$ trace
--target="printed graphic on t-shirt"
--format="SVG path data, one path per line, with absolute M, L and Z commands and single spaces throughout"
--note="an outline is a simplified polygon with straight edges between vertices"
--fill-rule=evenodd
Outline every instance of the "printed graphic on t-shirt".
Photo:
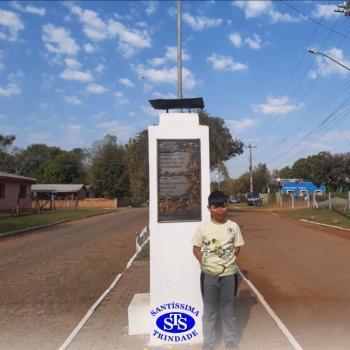
M 219 275 L 225 272 L 226 268 L 231 267 L 231 269 L 235 259 L 234 250 L 234 229 L 230 227 L 226 229 L 230 239 L 222 240 L 216 238 L 208 239 L 204 239 L 203 242 L 202 250 L 204 257 L 203 266 L 203 270 L 213 274 Z

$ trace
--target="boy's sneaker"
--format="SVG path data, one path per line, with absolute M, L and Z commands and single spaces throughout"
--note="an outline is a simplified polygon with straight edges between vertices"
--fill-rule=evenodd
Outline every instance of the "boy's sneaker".
M 228 342 L 227 344 L 226 342 L 225 349 L 226 350 L 239 350 L 239 349 L 234 342 Z

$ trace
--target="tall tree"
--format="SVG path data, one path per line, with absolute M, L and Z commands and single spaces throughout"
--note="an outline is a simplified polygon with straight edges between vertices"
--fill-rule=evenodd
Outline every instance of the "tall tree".
M 51 161 L 64 151 L 57 147 L 52 147 L 45 144 L 31 144 L 25 149 L 20 151 L 16 156 L 20 175 L 36 178 L 39 178 L 43 171 L 42 167 L 46 161 Z
M 15 154 L 17 150 L 17 149 L 12 146 L 16 138 L 14 135 L 1 135 L 0 133 L 0 171 L 8 172 L 12 173 L 16 173 Z
M 91 151 L 92 157 L 91 170 L 92 184 L 97 195 L 109 198 L 124 196 L 128 194 L 128 180 L 123 160 L 124 156 L 124 147 L 117 143 L 117 137 L 112 135 L 106 135 L 102 140 L 96 141 L 93 143 Z
M 210 166 L 211 170 L 218 168 L 224 176 L 225 178 L 229 176 L 228 175 L 224 162 L 230 159 L 235 156 L 239 155 L 243 153 L 243 143 L 238 139 L 233 139 L 232 136 L 223 119 L 216 117 L 211 117 L 208 113 L 204 111 L 199 111 L 199 118 L 200 124 L 209 126 L 210 159 Z
M 85 170 L 83 164 L 84 152 L 80 149 L 75 149 L 71 151 L 61 151 L 57 156 L 52 159 L 48 159 L 40 166 L 38 179 L 43 183 L 58 183 L 62 184 L 83 183 L 85 182 Z
M 148 185 L 149 181 L 148 162 L 148 131 L 144 129 L 140 134 L 133 138 L 129 140 L 128 144 L 126 145 L 125 150 L 124 160 L 128 178 L 129 182 L 129 187 L 131 196 L 144 202 L 148 199 L 149 194 Z

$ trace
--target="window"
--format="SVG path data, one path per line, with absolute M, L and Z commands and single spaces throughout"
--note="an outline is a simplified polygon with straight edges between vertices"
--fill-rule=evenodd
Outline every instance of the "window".
M 26 192 L 27 186 L 25 185 L 20 185 L 20 187 L 19 198 L 23 199 L 26 198 Z
M 0 199 L 6 198 L 5 197 L 5 185 L 4 183 L 0 183 Z

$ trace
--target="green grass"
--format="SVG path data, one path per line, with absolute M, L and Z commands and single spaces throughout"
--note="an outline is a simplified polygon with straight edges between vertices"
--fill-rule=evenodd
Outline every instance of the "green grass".
M 72 220 L 84 218 L 100 213 L 111 211 L 104 209 L 88 209 L 84 210 L 73 210 L 49 212 L 45 212 L 41 214 L 25 214 L 17 217 L 8 215 L 0 215 L 0 235 L 8 232 L 31 228 L 41 225 L 46 225 L 65 220 Z
M 350 228 L 350 216 L 348 216 L 349 213 L 346 214 L 335 211 L 331 211 L 327 209 L 307 209 L 281 210 L 274 212 L 294 219 L 303 219 L 312 221 L 340 227 L 345 228 Z
M 150 260 L 150 243 L 148 242 L 142 249 L 138 256 L 137 255 L 137 260 L 148 261 Z

